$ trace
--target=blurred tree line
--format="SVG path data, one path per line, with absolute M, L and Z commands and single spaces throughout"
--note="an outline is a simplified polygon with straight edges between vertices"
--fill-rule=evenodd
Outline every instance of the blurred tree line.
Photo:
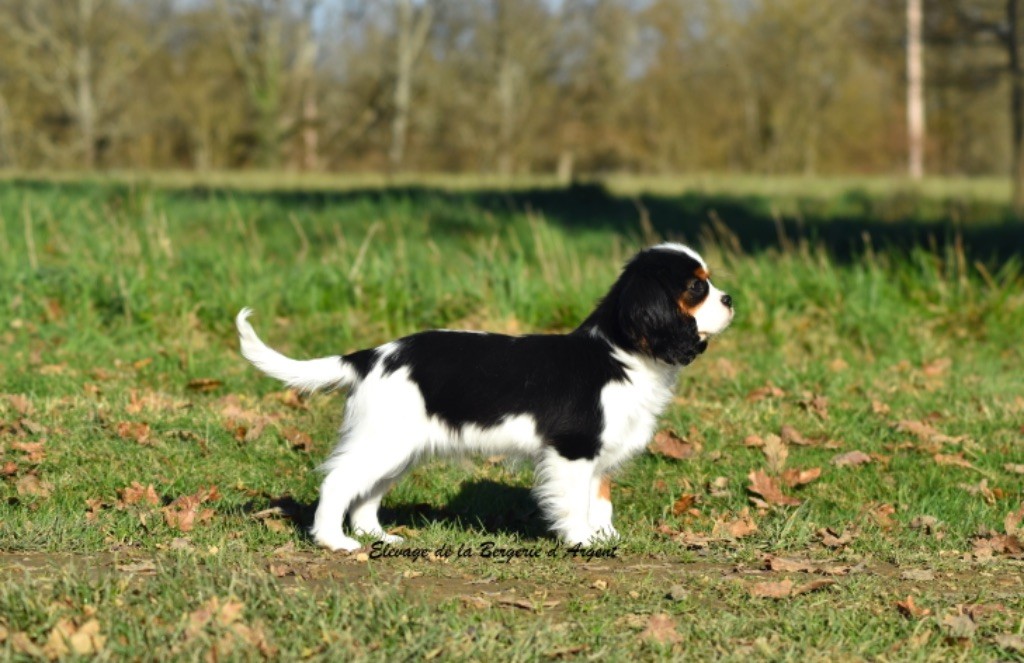
M 734 171 L 761 173 L 894 173 L 907 169 L 906 0 L 248 0 L 0 0 L 0 168 L 267 169 L 551 173 Z M 928 173 L 974 174 L 1020 172 L 1024 97 L 1016 0 L 924 0 L 925 166 Z

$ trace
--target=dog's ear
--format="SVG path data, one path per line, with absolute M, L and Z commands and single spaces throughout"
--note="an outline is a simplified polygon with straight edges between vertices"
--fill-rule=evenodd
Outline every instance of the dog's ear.
M 623 335 L 640 351 L 666 363 L 685 366 L 706 350 L 707 342 L 699 338 L 696 320 L 682 311 L 673 295 L 657 278 L 635 274 L 624 286 L 620 293 L 618 303 L 618 324 Z

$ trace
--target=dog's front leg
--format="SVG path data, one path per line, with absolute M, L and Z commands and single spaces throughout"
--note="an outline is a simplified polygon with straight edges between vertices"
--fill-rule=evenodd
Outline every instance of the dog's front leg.
M 619 535 L 612 524 L 613 508 L 611 497 L 611 479 L 608 475 L 595 474 L 592 480 L 589 510 L 589 523 L 599 537 L 609 539 L 615 538 Z
M 590 509 L 595 477 L 595 462 L 587 459 L 568 460 L 550 447 L 537 465 L 535 495 L 554 531 L 570 544 L 590 544 L 596 537 L 597 531 L 590 521 Z

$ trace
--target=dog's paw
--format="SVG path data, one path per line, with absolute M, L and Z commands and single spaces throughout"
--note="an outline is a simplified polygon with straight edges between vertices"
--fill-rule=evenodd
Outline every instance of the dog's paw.
M 332 535 L 328 535 L 317 533 L 312 536 L 317 544 L 334 552 L 341 551 L 351 552 L 362 547 L 361 543 L 355 539 L 340 533 Z
M 620 536 L 616 529 L 610 525 L 611 524 L 598 528 L 591 536 L 590 540 L 592 544 L 597 543 L 606 543 L 618 540 Z
M 582 528 L 567 531 L 563 537 L 568 545 L 573 545 L 594 546 L 608 543 L 618 539 L 620 534 L 610 525 L 599 528 Z
M 354 533 L 358 536 L 370 537 L 376 540 L 389 544 L 396 544 L 401 543 L 405 540 L 401 536 L 389 534 L 380 529 L 376 530 L 369 530 L 357 529 Z

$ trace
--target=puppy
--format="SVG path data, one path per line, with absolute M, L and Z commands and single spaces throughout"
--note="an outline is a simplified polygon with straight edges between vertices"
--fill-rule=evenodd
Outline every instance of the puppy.
M 355 550 L 362 544 L 342 531 L 346 514 L 353 532 L 396 543 L 402 539 L 385 533 L 376 515 L 383 495 L 408 470 L 426 456 L 472 452 L 524 456 L 535 461 L 535 494 L 553 530 L 570 544 L 589 544 L 616 536 L 606 475 L 644 449 L 673 393 L 679 370 L 705 351 L 709 338 L 723 331 L 733 319 L 732 298 L 711 284 L 706 263 L 696 252 L 680 244 L 664 243 L 642 251 L 630 260 L 613 286 L 590 316 L 573 332 L 563 335 L 508 336 L 488 333 L 439 330 L 417 333 L 383 345 L 347 354 L 302 361 L 286 357 L 262 343 L 247 319 L 252 311 L 243 308 L 236 319 L 243 356 L 263 372 L 301 390 L 349 387 L 340 441 L 321 469 L 325 472 L 311 534 L 317 543 L 332 550 Z

